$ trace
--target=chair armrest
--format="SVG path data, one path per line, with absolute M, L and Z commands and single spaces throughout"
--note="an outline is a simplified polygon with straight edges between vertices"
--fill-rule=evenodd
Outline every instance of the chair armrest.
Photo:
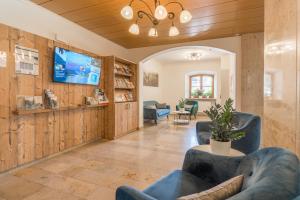
M 196 114 L 198 111 L 198 105 L 194 104 L 192 108 L 191 109 L 190 115 L 191 114 Z
M 142 192 L 131 187 L 126 186 L 122 186 L 118 188 L 116 192 L 116 200 L 156 200 L 156 199 Z
M 210 183 L 214 184 L 218 184 L 227 180 L 231 178 L 235 175 L 237 169 L 243 157 L 231 157 L 215 155 L 210 153 L 194 149 L 190 149 L 186 154 L 184 159 L 183 170 L 196 176 L 201 178 Z
M 209 121 L 200 121 L 196 123 L 196 132 L 198 133 L 202 131 L 208 132 L 210 129 L 210 125 L 213 124 Z
M 144 108 L 144 119 L 157 119 L 157 110 L 156 109 L 148 108 Z
M 170 105 L 166 105 L 166 108 L 169 109 L 171 108 Z
M 181 110 L 179 109 L 179 105 L 176 105 L 176 111 L 177 111 Z

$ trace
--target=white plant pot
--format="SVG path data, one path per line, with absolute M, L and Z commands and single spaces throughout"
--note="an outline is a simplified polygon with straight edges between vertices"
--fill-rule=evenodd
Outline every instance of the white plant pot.
M 211 139 L 210 140 L 210 145 L 212 153 L 219 155 L 223 155 L 228 156 L 230 154 L 231 142 L 232 141 L 226 142 L 221 142 Z
M 183 108 L 178 109 L 182 112 L 186 110 Z

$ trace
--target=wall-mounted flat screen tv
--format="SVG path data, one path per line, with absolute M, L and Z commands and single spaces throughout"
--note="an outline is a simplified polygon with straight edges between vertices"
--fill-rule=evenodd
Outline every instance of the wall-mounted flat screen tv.
M 100 78 L 101 74 L 101 60 L 82 54 L 71 51 L 63 48 L 55 47 L 54 64 L 54 81 L 64 83 L 82 84 L 93 85 L 99 85 Z

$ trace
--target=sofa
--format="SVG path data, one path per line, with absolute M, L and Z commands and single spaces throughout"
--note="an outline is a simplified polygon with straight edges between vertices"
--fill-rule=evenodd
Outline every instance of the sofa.
M 198 101 L 192 100 L 185 100 L 185 105 L 191 106 L 191 108 L 189 108 L 185 107 L 185 111 L 186 111 L 190 112 L 189 116 L 190 118 L 190 120 L 193 115 L 195 118 L 196 119 L 198 111 Z M 176 110 L 178 111 L 180 110 L 179 105 L 176 105 Z
M 215 186 L 233 177 L 240 175 L 244 175 L 243 185 L 241 191 L 237 194 L 227 199 L 230 200 L 291 200 L 295 198 L 299 195 L 299 161 L 296 155 L 285 149 L 275 147 L 262 149 L 248 155 L 240 157 L 232 157 L 220 156 L 194 149 L 190 149 L 186 154 L 182 169 L 174 171 L 147 188 L 143 192 L 129 186 L 122 186 L 117 189 L 116 194 L 116 200 L 174 200 L 177 198 L 206 190 Z
M 156 108 L 156 104 L 158 104 L 158 102 L 153 100 L 154 101 L 144 101 L 143 104 L 144 116 L 144 120 L 154 120 L 154 121 L 157 125 L 157 120 L 160 118 L 164 117 L 168 117 L 170 114 L 170 107 L 168 104 L 165 109 L 158 109 Z
M 243 138 L 239 140 L 235 141 L 232 142 L 231 147 L 246 154 L 252 153 L 258 149 L 260 145 L 261 129 L 261 121 L 260 117 L 252 114 L 239 112 L 234 112 L 234 123 L 235 129 L 233 130 L 238 132 L 241 131 L 245 132 L 246 136 Z M 211 135 L 210 131 L 210 127 L 211 123 L 212 122 L 206 121 L 202 122 L 197 122 L 196 125 L 196 133 L 198 142 L 200 145 L 205 144 L 209 144 Z

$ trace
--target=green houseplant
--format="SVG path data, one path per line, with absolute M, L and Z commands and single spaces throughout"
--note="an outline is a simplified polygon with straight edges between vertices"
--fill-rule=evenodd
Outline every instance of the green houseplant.
M 180 102 L 178 104 L 180 111 L 184 111 L 185 100 L 182 98 L 178 101 Z
M 210 139 L 212 151 L 218 154 L 224 155 L 228 155 L 230 150 L 231 142 L 231 141 L 238 140 L 244 137 L 246 133 L 242 132 L 238 132 L 234 131 L 234 118 L 233 111 L 234 113 L 233 104 L 233 100 L 229 98 L 225 102 L 224 106 L 219 105 L 221 104 L 216 104 L 213 106 L 208 110 L 204 111 L 211 120 L 212 122 L 210 127 L 211 135 L 211 141 Z
M 197 89 L 196 89 L 193 94 L 194 97 L 197 98 L 202 98 L 203 94 L 203 90 Z

